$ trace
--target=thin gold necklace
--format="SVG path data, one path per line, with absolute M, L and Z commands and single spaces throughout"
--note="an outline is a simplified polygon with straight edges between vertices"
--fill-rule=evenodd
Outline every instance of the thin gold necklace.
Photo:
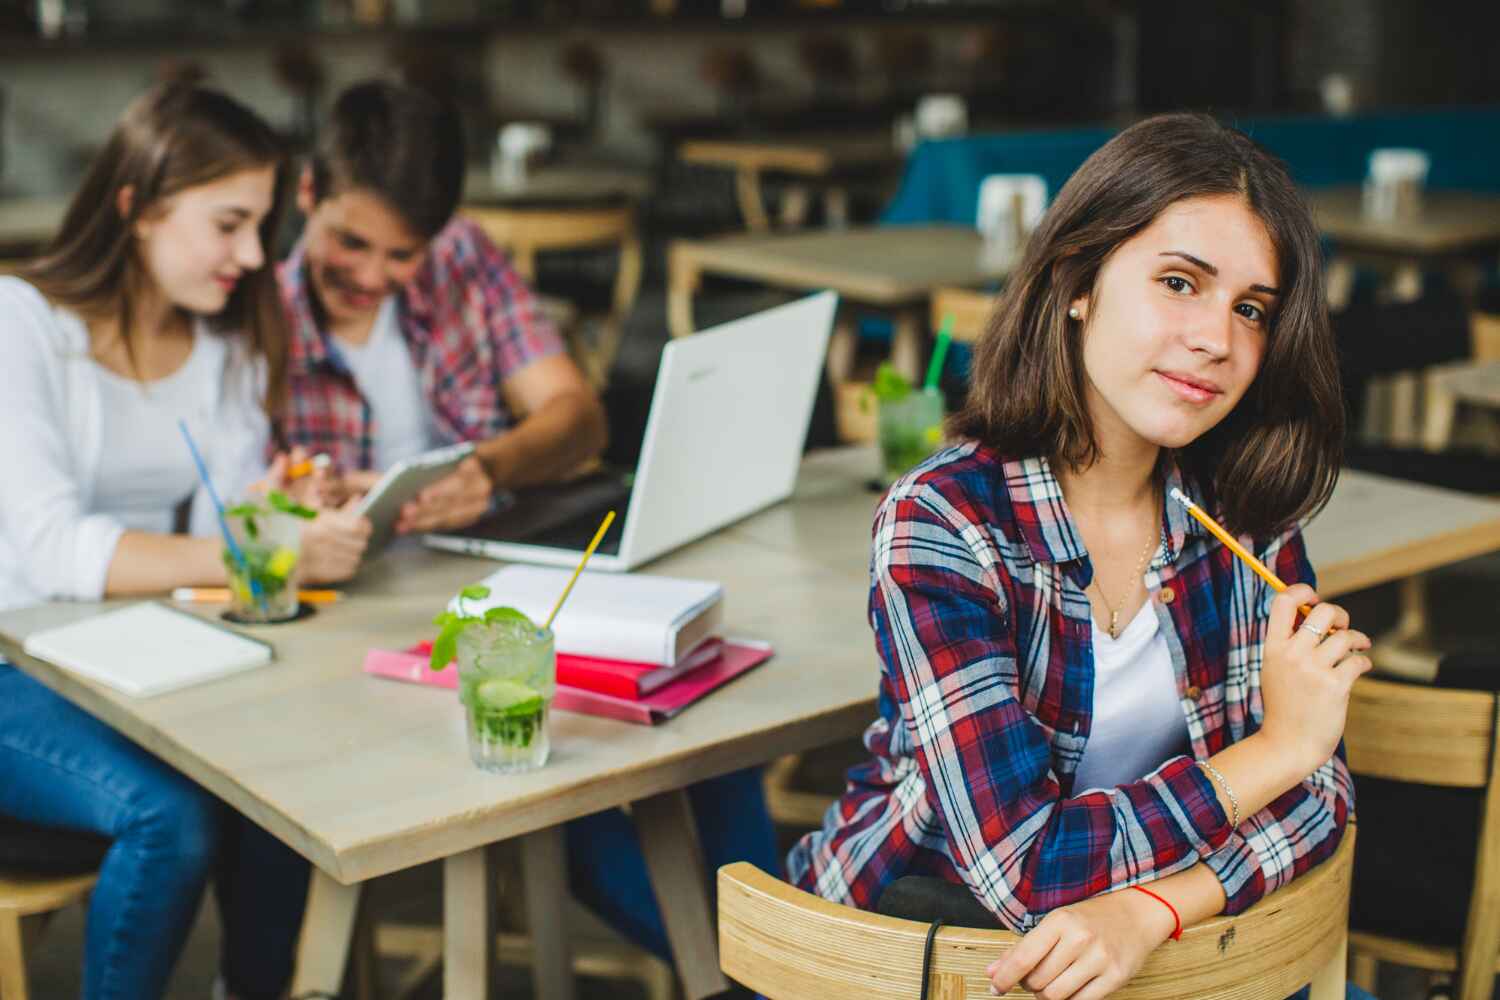
M 1120 596 L 1119 604 L 1122 608 L 1133 591 L 1135 582 L 1141 578 L 1147 563 L 1158 542 L 1158 527 L 1153 523 L 1152 534 L 1131 578 L 1128 590 Z M 1110 615 L 1108 632 L 1112 640 L 1117 640 L 1120 632 L 1119 611 L 1110 603 L 1105 595 L 1096 572 L 1093 582 L 1094 586 Z

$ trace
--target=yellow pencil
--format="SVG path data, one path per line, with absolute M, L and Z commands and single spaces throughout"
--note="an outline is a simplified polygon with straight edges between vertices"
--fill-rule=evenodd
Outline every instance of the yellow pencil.
M 1264 580 L 1278 593 L 1285 591 L 1288 586 L 1281 580 L 1221 526 L 1178 488 L 1173 488 L 1170 495 L 1187 509 L 1188 513 L 1198 521 Z M 1298 608 L 1304 616 L 1311 614 L 1311 606 L 1302 605 Z
M 604 518 L 595 535 L 584 552 L 579 564 L 554 606 L 543 627 L 550 628 L 559 611 L 589 559 L 603 538 L 615 517 L 615 511 L 610 510 Z

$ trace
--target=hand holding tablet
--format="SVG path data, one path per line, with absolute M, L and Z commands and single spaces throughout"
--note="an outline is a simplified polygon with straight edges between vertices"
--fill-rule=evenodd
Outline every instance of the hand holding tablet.
M 365 496 L 357 508 L 358 513 L 370 519 L 373 529 L 367 553 L 373 554 L 385 546 L 393 535 L 403 507 L 429 486 L 450 475 L 473 453 L 474 447 L 470 442 L 433 450 L 397 463 L 385 472 Z

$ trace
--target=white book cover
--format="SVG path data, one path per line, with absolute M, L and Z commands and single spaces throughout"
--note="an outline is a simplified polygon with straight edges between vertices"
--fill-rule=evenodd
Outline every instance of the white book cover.
M 722 600 L 723 586 L 716 582 L 651 575 L 583 572 L 552 626 L 558 653 L 668 665 L 676 662 L 678 632 Z M 518 564 L 507 566 L 477 583 L 490 588 L 490 596 L 482 601 L 464 601 L 464 608 L 475 611 L 497 606 L 513 606 L 539 624 L 544 622 L 573 574 L 570 570 Z
M 181 688 L 270 662 L 275 657 L 271 646 L 159 603 L 146 602 L 107 612 L 78 622 L 34 633 L 26 639 L 23 648 L 28 654 L 131 695 L 143 697 Z

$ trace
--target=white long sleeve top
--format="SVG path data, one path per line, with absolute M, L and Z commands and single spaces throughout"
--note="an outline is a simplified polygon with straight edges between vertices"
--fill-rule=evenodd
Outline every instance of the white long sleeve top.
M 108 569 L 126 525 L 109 511 L 116 501 L 101 490 L 105 421 L 117 417 L 102 406 L 103 382 L 110 375 L 89 357 L 88 331 L 77 315 L 48 301 L 36 288 L 20 278 L 0 275 L 0 370 L 4 370 L 4 412 L 0 419 L 0 610 L 57 599 L 96 600 L 103 596 Z M 188 422 L 219 493 L 228 502 L 263 472 L 270 428 L 261 405 L 265 380 L 264 366 L 250 357 L 242 340 L 214 334 L 199 324 L 195 332 L 195 371 L 214 374 L 200 379 L 201 400 Z M 193 497 L 190 529 L 193 534 L 217 534 L 214 506 L 200 486 Z M 153 443 L 161 449 L 187 449 L 179 434 Z

